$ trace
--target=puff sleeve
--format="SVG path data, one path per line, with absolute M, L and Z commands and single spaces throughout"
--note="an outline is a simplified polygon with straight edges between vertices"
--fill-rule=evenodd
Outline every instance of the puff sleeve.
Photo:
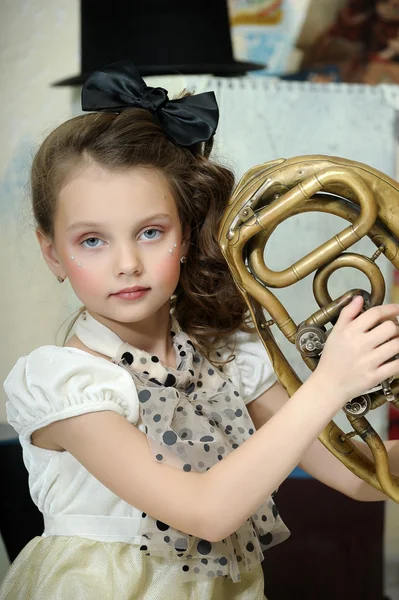
M 257 398 L 273 385 L 277 381 L 277 377 L 273 369 L 271 362 L 265 349 L 257 333 L 239 331 L 234 334 L 232 349 L 235 359 L 226 365 L 224 369 L 240 392 L 246 405 Z M 231 344 L 223 354 L 223 358 L 227 358 L 231 352 Z
M 111 410 L 120 414 L 134 424 L 139 420 L 139 402 L 134 382 L 127 371 L 105 359 L 91 355 L 78 349 L 52 346 L 43 346 L 27 356 L 20 358 L 6 379 L 4 387 L 8 399 L 6 403 L 7 419 L 23 440 L 29 441 L 32 432 L 55 421 L 91 412 Z

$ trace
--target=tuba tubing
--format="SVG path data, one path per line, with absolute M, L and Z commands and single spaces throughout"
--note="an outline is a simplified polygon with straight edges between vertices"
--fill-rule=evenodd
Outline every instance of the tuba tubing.
M 342 308 L 359 292 L 364 296 L 366 309 L 382 303 L 385 295 L 385 284 L 383 276 L 375 261 L 381 253 L 399 270 L 399 184 L 386 175 L 367 165 L 341 158 L 318 155 L 311 155 L 271 161 L 254 167 L 245 173 L 236 187 L 223 216 L 219 232 L 219 243 L 234 280 L 248 307 L 251 318 L 272 363 L 278 378 L 290 397 L 303 384 L 278 345 L 271 331 L 272 327 L 278 327 L 287 339 L 301 349 L 303 360 L 312 371 L 316 368 L 319 359 L 311 354 L 302 353 L 318 337 L 308 335 L 314 326 L 325 340 L 325 325 L 329 322 L 333 326 Z M 354 474 L 399 503 L 399 478 L 390 473 L 387 454 L 383 441 L 363 414 L 346 414 L 352 431 L 344 433 L 332 420 L 319 436 L 319 440 Z M 264 250 L 273 232 L 284 220 L 304 212 L 322 212 L 338 216 L 351 223 L 345 229 L 282 271 L 273 271 L 265 264 Z M 313 293 L 320 309 L 298 326 L 271 290 L 293 285 L 314 271 Z M 370 280 L 371 294 L 362 290 L 351 290 L 334 301 L 327 292 L 328 280 L 332 273 L 344 266 L 360 269 Z M 380 388 L 367 392 L 350 410 L 376 409 L 388 400 L 399 408 L 399 378 L 390 382 L 382 382 Z M 355 243 L 367 235 L 378 248 L 371 258 L 346 251 Z M 372 461 L 350 440 L 356 435 L 366 442 L 373 456 Z M 305 343 L 299 343 L 300 334 L 305 334 Z M 267 321 L 264 311 L 270 316 Z

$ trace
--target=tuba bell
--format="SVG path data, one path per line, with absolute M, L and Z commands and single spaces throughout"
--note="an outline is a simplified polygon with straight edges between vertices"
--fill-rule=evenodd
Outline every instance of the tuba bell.
M 308 368 L 314 371 L 327 338 L 341 311 L 355 296 L 361 294 L 364 299 L 364 311 L 383 302 L 385 294 L 384 276 L 375 262 L 382 253 L 399 270 L 399 184 L 381 172 L 364 164 L 340 158 L 318 155 L 311 155 L 271 161 L 250 169 L 240 180 L 224 213 L 219 232 L 219 243 L 235 282 L 245 300 L 255 327 L 267 351 L 279 380 L 290 397 L 302 383 L 273 337 L 272 328 L 276 326 L 290 343 L 294 344 Z M 351 428 L 350 433 L 344 433 L 332 420 L 318 437 L 324 446 L 357 476 L 399 503 L 399 479 L 390 473 L 386 449 L 380 437 L 364 415 L 388 401 L 399 408 L 399 379 L 388 380 L 347 403 L 343 408 Z M 272 234 L 280 223 L 293 216 L 310 211 L 329 213 L 349 221 L 349 226 L 281 272 L 272 270 L 265 263 L 264 250 Z M 290 286 L 314 272 L 313 293 L 319 309 L 297 325 L 271 290 Z M 364 273 L 370 282 L 371 292 L 357 288 L 348 291 L 336 299 L 332 299 L 327 288 L 330 275 L 342 267 L 353 267 Z M 371 258 L 346 250 L 367 235 L 377 247 Z M 373 461 L 356 447 L 350 439 L 357 435 L 366 442 L 373 456 Z

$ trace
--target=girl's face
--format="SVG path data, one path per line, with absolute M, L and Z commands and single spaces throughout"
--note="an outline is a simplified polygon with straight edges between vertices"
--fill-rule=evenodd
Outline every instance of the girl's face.
M 161 173 L 153 169 L 138 168 L 119 172 L 110 172 L 93 163 L 80 171 L 60 191 L 54 225 L 54 239 L 45 249 L 43 240 L 39 238 L 46 260 L 54 273 L 68 278 L 76 294 L 89 311 L 121 323 L 131 323 L 150 318 L 168 303 L 178 283 L 180 272 L 180 257 L 186 253 L 187 243 L 182 242 L 182 229 L 176 205 L 166 180 Z

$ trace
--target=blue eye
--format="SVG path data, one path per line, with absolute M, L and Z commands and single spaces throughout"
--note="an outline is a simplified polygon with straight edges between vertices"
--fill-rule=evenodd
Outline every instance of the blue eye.
M 101 240 L 99 238 L 95 237 L 90 237 L 92 238 L 88 238 L 82 242 L 82 244 L 84 247 L 91 248 L 97 248 L 98 246 L 97 242 L 101 242 Z
M 143 232 L 142 236 L 145 236 L 145 239 L 150 240 L 157 239 L 162 232 L 158 229 L 153 228 L 149 229 L 148 229 Z

